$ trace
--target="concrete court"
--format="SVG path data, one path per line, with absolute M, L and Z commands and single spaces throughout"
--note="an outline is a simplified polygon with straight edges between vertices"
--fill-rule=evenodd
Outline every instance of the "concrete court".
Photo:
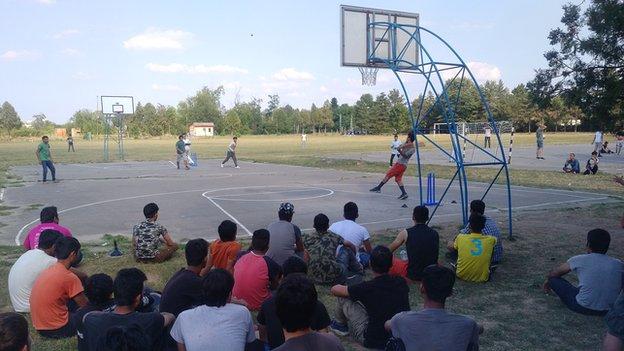
M 11 172 L 24 178 L 25 186 L 7 188 L 4 195 L 5 205 L 20 207 L 9 216 L 1 217 L 5 226 L 0 228 L 0 244 L 21 243 L 29 228 L 37 224 L 40 208 L 44 205 L 54 205 L 59 208 L 62 225 L 68 226 L 80 240 L 97 240 L 103 233 L 130 235 L 133 225 L 143 220 L 142 209 L 147 202 L 157 202 L 161 209 L 159 220 L 177 240 L 201 237 L 212 239 L 217 237 L 217 226 L 223 219 L 233 219 L 239 223 L 239 235 L 245 235 L 267 225 L 277 218 L 277 209 L 280 202 L 291 201 L 295 207 L 294 222 L 306 231 L 312 229 L 313 217 L 320 212 L 327 214 L 332 222 L 341 219 L 343 203 L 354 200 L 360 207 L 359 221 L 371 231 L 405 226 L 411 224 L 411 211 L 418 198 L 414 178 L 404 179 L 411 197 L 406 201 L 397 200 L 398 190 L 394 182 L 386 184 L 381 195 L 367 191 L 379 181 L 381 175 L 282 165 L 242 162 L 239 170 L 230 165 L 220 169 L 218 160 L 200 160 L 200 164 L 189 171 L 177 170 L 169 161 L 92 164 L 57 164 L 57 175 L 61 182 L 44 184 L 37 181 L 41 171 L 37 166 L 12 167 Z M 513 204 L 516 210 L 536 210 L 541 208 L 610 202 L 616 200 L 606 195 L 566 191 L 513 187 Z M 459 205 L 450 202 L 458 199 L 457 189 L 454 185 L 432 223 L 461 221 Z M 486 199 L 490 214 L 506 227 L 506 195 L 496 185 Z M 439 195 L 446 183 L 439 179 L 437 186 Z M 472 189 L 483 189 L 485 184 L 471 184 Z M 400 207 L 406 202 L 407 208 Z

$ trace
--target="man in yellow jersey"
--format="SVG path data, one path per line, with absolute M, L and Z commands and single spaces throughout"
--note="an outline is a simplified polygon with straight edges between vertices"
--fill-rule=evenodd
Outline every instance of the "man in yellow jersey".
M 456 273 L 457 277 L 465 281 L 480 282 L 484 282 L 488 281 L 490 272 L 490 264 L 494 246 L 496 243 L 496 238 L 492 236 L 487 236 L 482 233 L 486 219 L 483 215 L 473 214 L 469 217 L 469 222 L 471 230 L 471 234 L 460 234 L 454 239 L 453 248 L 458 251 L 458 256 Z

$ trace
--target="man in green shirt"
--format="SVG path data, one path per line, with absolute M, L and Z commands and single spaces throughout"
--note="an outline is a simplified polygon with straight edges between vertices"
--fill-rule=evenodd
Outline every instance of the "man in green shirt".
M 538 159 L 544 159 L 543 155 L 544 139 L 544 131 L 546 128 L 546 126 L 542 124 L 538 125 L 538 129 L 536 131 L 536 142 L 537 146 L 536 157 Z
M 50 149 L 49 140 L 48 136 L 42 136 L 42 142 L 38 146 L 35 153 L 39 162 L 42 166 L 43 170 L 43 177 L 42 181 L 45 182 L 47 181 L 47 172 L 49 168 L 52 176 L 52 181 L 56 182 L 55 172 L 55 168 L 53 162 Z
M 188 160 L 186 156 L 185 149 L 184 135 L 179 135 L 179 139 L 176 143 L 177 165 L 177 169 L 180 169 L 180 162 L 183 161 L 186 170 L 190 169 L 188 165 Z

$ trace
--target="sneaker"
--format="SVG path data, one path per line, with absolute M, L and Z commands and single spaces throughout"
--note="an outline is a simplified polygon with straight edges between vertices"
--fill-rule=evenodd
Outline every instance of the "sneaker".
M 368 191 L 373 192 L 380 193 L 380 189 L 377 187 L 375 187 L 371 189 Z
M 335 320 L 332 320 L 329 329 L 339 336 L 346 336 L 349 334 L 349 330 L 348 326 L 345 325 L 340 323 Z
M 224 166 L 223 162 L 221 165 L 220 163 L 220 167 L 223 168 Z
M 241 168 L 239 166 L 235 166 L 236 170 L 237 169 Z
M 408 194 L 403 194 L 399 196 L 398 199 L 400 200 L 404 200 L 408 198 Z

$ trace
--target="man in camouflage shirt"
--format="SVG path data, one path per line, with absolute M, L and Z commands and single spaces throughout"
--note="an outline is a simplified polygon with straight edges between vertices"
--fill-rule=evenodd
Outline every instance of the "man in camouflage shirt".
M 145 206 L 143 210 L 146 220 L 133 227 L 133 243 L 135 260 L 143 262 L 162 262 L 168 260 L 178 248 L 178 245 L 172 240 L 165 227 L 157 223 L 159 207 L 154 203 L 150 203 Z
M 315 232 L 304 236 L 303 241 L 310 258 L 308 264 L 308 275 L 316 284 L 331 284 L 344 283 L 351 276 L 363 273 L 362 267 L 357 261 L 354 254 L 350 254 L 349 264 L 349 268 L 337 260 L 337 254 L 338 250 L 344 250 L 344 247 L 348 247 L 350 253 L 355 252 L 355 246 L 338 235 L 332 232 L 328 231 L 329 225 L 329 220 L 327 216 L 321 213 L 314 217 L 314 224 Z

